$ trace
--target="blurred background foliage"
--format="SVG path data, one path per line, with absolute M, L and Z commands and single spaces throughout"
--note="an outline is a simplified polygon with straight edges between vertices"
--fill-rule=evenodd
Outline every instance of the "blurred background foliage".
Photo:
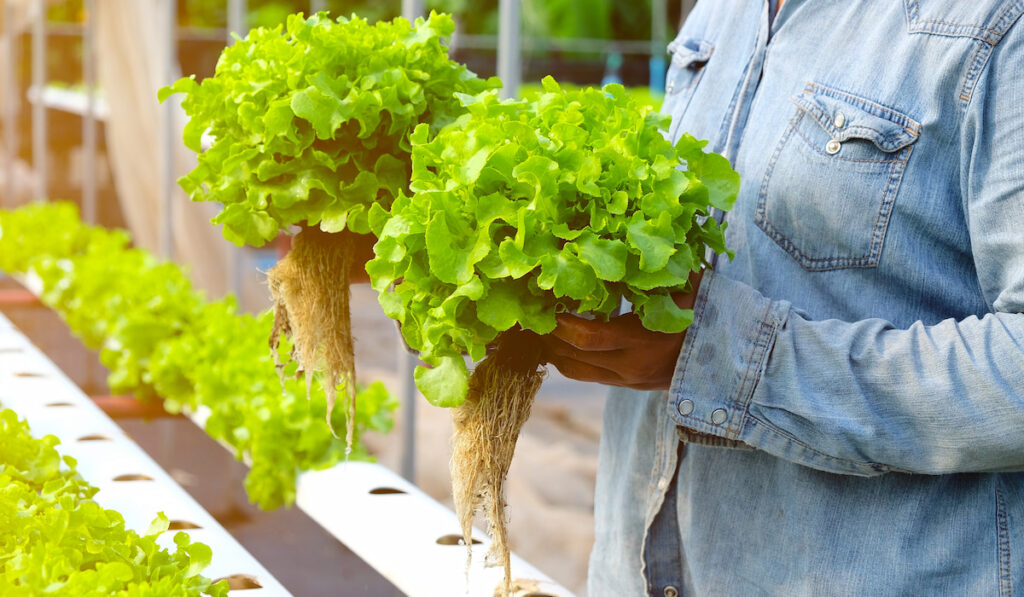
M 522 0 L 523 34 L 534 37 L 639 40 L 651 39 L 651 0 Z M 426 0 L 426 8 L 451 13 L 457 17 L 462 33 L 477 35 L 496 35 L 498 28 L 498 0 Z M 178 0 L 179 24 L 184 27 L 207 28 L 223 28 L 226 24 L 226 0 Z M 249 27 L 272 26 L 283 22 L 287 15 L 296 12 L 309 12 L 309 2 L 304 0 L 249 0 Z M 401 0 L 333 0 L 326 3 L 330 12 L 341 15 L 356 14 L 371 21 L 392 18 L 400 14 Z M 81 22 L 84 18 L 83 0 L 66 0 L 49 6 L 49 16 L 53 22 Z M 671 38 L 675 20 L 671 18 L 664 25 L 665 35 Z

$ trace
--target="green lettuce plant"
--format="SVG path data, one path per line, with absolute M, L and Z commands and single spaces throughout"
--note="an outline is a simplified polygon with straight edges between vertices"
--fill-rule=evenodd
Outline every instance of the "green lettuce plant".
M 214 76 L 199 82 L 190 76 L 159 92 L 161 101 L 173 93 L 184 93 L 182 106 L 190 119 L 184 130 L 184 143 L 198 154 L 198 166 L 179 182 L 194 201 L 215 201 L 224 206 L 213 222 L 224 226 L 224 236 L 237 244 L 262 245 L 290 225 L 319 226 L 324 232 L 369 232 L 365 213 L 375 201 L 387 206 L 407 186 L 409 177 L 409 133 L 422 122 L 437 130 L 462 113 L 453 93 L 476 93 L 498 84 L 496 80 L 484 81 L 450 58 L 443 40 L 455 30 L 449 15 L 432 13 L 428 19 L 418 19 L 414 25 L 402 18 L 371 24 L 359 17 L 331 19 L 323 13 L 304 18 L 300 14 L 288 16 L 287 27 L 258 28 L 223 51 Z M 208 149 L 201 147 L 204 134 L 212 140 Z
M 682 332 L 692 319 L 692 312 L 677 307 L 670 294 L 689 290 L 688 275 L 706 265 L 705 248 L 726 254 L 722 227 L 710 215 L 711 208 L 731 209 L 740 180 L 723 156 L 702 151 L 705 143 L 685 134 L 675 145 L 662 136 L 670 118 L 630 99 L 621 86 L 564 91 L 549 76 L 536 99 L 500 101 L 494 93 L 458 96 L 468 112 L 436 135 L 423 126 L 413 133 L 412 195 L 401 195 L 389 210 L 374 206 L 369 216 L 378 240 L 367 269 L 385 312 L 400 323 L 405 340 L 431 368 L 417 368 L 417 384 L 432 404 L 455 407 L 465 400 L 469 376 L 463 354 L 478 362 L 500 333 L 516 328 L 546 335 L 554 329 L 557 312 L 583 313 L 604 320 L 616 315 L 625 299 L 647 329 L 666 332 Z
M 0 411 L 0 529 L 0 594 L 13 597 L 35 597 L 41 595 L 105 595 L 131 597 L 191 597 L 200 595 L 223 596 L 229 591 L 226 580 L 214 583 L 200 574 L 210 563 L 213 552 L 204 544 L 191 542 L 187 533 L 179 532 L 174 536 L 175 550 L 171 552 L 160 547 L 155 540 L 170 526 L 167 518 L 161 511 L 143 536 L 126 527 L 123 516 L 114 510 L 104 509 L 91 499 L 99 491 L 76 474 L 74 458 L 59 455 L 55 447 L 60 441 L 52 434 L 39 439 L 32 437 L 28 424 L 8 408 Z

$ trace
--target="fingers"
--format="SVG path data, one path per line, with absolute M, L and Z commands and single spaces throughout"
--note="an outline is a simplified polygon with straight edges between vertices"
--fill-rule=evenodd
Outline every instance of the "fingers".
M 633 328 L 643 329 L 635 315 L 626 315 L 612 319 L 608 322 L 603 322 L 596 320 L 589 320 L 566 314 L 560 314 L 556 316 L 557 324 L 552 334 L 559 339 L 568 344 L 577 348 L 590 351 L 607 351 L 621 349 L 635 345 L 635 336 Z
M 552 336 L 544 338 L 543 358 L 557 368 L 566 376 L 583 381 L 591 381 L 640 389 L 667 388 L 673 375 L 679 347 L 666 335 L 664 340 L 646 344 L 645 350 L 629 349 L 618 349 L 606 351 L 583 350 Z
M 667 389 L 668 385 L 662 380 L 626 380 L 620 375 L 613 371 L 583 362 L 565 358 L 558 358 L 549 360 L 550 364 L 555 366 L 562 375 L 575 380 L 629 388 L 640 390 L 656 390 Z

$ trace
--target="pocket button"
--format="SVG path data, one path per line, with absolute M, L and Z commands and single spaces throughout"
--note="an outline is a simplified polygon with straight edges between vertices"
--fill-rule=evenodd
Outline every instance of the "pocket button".
M 828 142 L 825 147 L 826 152 L 833 155 L 839 152 L 841 148 L 841 143 L 834 139 Z
M 845 115 L 841 112 L 837 112 L 834 117 L 834 124 L 837 129 L 841 129 L 845 126 L 846 122 Z

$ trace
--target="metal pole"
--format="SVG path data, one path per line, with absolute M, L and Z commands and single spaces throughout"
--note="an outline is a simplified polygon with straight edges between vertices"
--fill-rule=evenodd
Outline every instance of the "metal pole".
M 162 256 L 167 259 L 174 259 L 174 240 L 173 201 L 176 183 L 174 175 L 174 144 L 175 130 L 174 121 L 175 101 L 166 101 L 161 111 L 162 122 L 161 165 L 161 192 L 159 244 Z M 163 45 L 165 53 L 163 64 L 162 81 L 169 84 L 173 81 L 177 54 L 176 47 L 176 27 L 177 19 L 176 0 L 164 0 L 164 21 L 165 27 Z
M 36 4 L 38 12 L 33 22 L 32 33 L 32 85 L 36 91 L 36 100 L 32 107 L 32 157 L 35 180 L 34 197 L 38 202 L 47 199 L 47 136 L 46 107 L 43 100 L 43 89 L 46 83 L 46 0 L 39 0 Z
M 424 0 L 402 0 L 402 16 L 411 22 L 414 22 L 416 18 L 424 16 L 425 10 L 425 4 Z
M 232 33 L 237 34 L 239 38 L 244 38 L 248 34 L 247 19 L 247 0 L 228 0 L 228 7 L 227 20 L 228 18 L 227 44 L 230 45 L 235 42 Z
M 520 0 L 499 0 L 499 24 L 497 58 L 497 73 L 503 84 L 500 97 L 505 98 L 517 97 L 521 82 L 521 45 Z
M 661 93 L 665 87 L 666 65 L 665 55 L 666 43 L 665 29 L 668 19 L 668 11 L 667 0 L 652 0 L 651 17 L 651 55 L 649 63 L 649 88 L 656 93 Z
M 245 248 L 231 245 L 228 250 L 229 270 L 229 290 L 237 298 L 240 309 L 242 307 L 243 281 L 245 265 Z M 227 45 L 235 43 L 234 33 L 240 38 L 244 38 L 248 32 L 247 20 L 248 4 L 247 0 L 228 0 L 228 26 Z
M 402 447 L 399 465 L 399 474 L 410 482 L 415 483 L 416 470 L 415 447 L 417 399 L 417 390 L 415 385 L 413 373 L 419 359 L 407 350 L 404 340 L 399 333 L 397 348 L 397 372 L 401 385 L 402 431 Z M 424 14 L 425 10 L 424 0 L 402 0 L 402 16 L 411 22 Z
M 12 3 L 6 1 L 4 15 L 4 57 L 7 62 L 3 84 L 4 98 L 4 127 L 5 147 L 7 152 L 5 168 L 5 181 L 4 204 L 9 205 L 14 205 L 16 188 L 15 183 L 15 163 L 18 151 L 17 127 L 18 95 L 16 71 L 18 67 L 17 50 L 15 36 L 14 18 L 15 10 Z
M 315 14 L 324 11 L 328 10 L 328 4 L 327 0 L 311 0 L 310 5 L 310 10 L 311 14 Z
M 97 224 L 97 158 L 96 93 L 95 53 L 96 0 L 86 0 L 85 5 L 87 17 L 84 27 L 83 40 L 83 78 L 86 96 L 86 109 L 83 120 L 83 149 L 82 208 L 84 221 L 91 224 Z

